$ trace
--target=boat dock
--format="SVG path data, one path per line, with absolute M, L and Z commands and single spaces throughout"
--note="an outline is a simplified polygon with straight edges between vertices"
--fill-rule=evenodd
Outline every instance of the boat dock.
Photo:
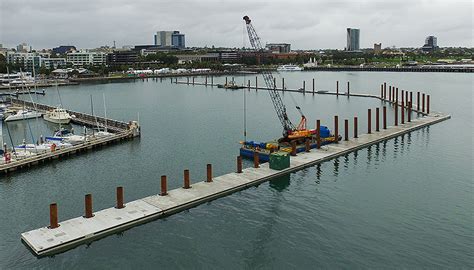
M 94 116 L 84 113 L 67 110 L 70 115 L 74 115 L 72 121 L 77 124 L 94 128 L 98 127 L 103 128 L 107 127 L 107 130 L 114 135 L 103 137 L 90 138 L 82 143 L 67 148 L 59 149 L 45 153 L 40 153 L 25 157 L 19 158 L 12 153 L 10 162 L 3 160 L 0 166 L 0 173 L 8 173 L 22 168 L 26 168 L 52 160 L 82 152 L 101 146 L 110 144 L 140 136 L 140 128 L 137 122 L 133 121 L 127 123 L 98 116 Z M 12 105 L 24 106 L 29 109 L 34 109 L 38 111 L 43 112 L 54 109 L 55 107 L 43 104 L 34 103 L 13 98 L 8 98 L 7 101 L 11 102 Z
M 270 169 L 268 163 L 260 164 L 258 158 L 254 158 L 254 167 L 242 169 L 242 157 L 238 155 L 237 160 L 236 172 L 214 177 L 212 173 L 212 164 L 207 164 L 207 177 L 202 181 L 191 183 L 188 170 L 184 170 L 183 187 L 168 191 L 166 175 L 155 181 L 161 181 L 161 188 L 148 197 L 124 203 L 123 188 L 117 186 L 116 195 L 116 202 L 109 202 L 112 207 L 94 212 L 92 204 L 92 194 L 85 195 L 85 215 L 58 223 L 58 206 L 55 202 L 50 205 L 50 225 L 22 233 L 21 238 L 36 256 L 52 255 L 75 247 L 147 222 L 179 212 L 233 193 L 261 183 L 347 154 L 380 142 L 391 139 L 448 119 L 450 115 L 429 111 L 429 97 L 426 105 L 424 95 L 421 109 L 418 98 L 417 106 L 412 105 L 412 99 L 399 103 L 398 92 L 392 96 L 391 86 L 389 98 L 382 84 L 380 99 L 390 104 L 383 107 L 382 116 L 378 115 L 380 108 L 376 108 L 376 118 L 372 118 L 372 111 L 368 108 L 368 130 L 363 132 L 357 130 L 357 117 L 349 131 L 348 119 L 344 121 L 343 140 L 337 143 L 306 150 L 305 152 L 292 155 L 290 159 L 290 167 L 282 170 L 276 170 Z M 395 118 L 389 121 L 394 124 L 389 127 L 386 115 L 386 109 L 393 109 L 395 113 Z M 339 118 L 334 116 L 334 132 L 337 136 L 339 132 L 338 128 Z M 411 119 L 412 115 L 417 115 L 421 117 Z M 371 127 L 375 121 L 375 129 Z

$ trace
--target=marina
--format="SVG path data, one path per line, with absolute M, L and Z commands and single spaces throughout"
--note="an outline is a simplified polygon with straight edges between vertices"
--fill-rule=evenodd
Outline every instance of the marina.
M 124 202 L 123 187 L 117 187 L 115 207 L 93 212 L 92 199 L 92 194 L 86 194 L 85 199 L 85 216 L 59 222 L 58 218 L 61 208 L 56 203 L 50 204 L 50 225 L 22 233 L 21 237 L 24 242 L 36 255 L 41 256 L 54 254 L 126 229 L 141 224 L 179 212 L 233 193 L 275 178 L 284 175 L 336 158 L 380 142 L 392 139 L 414 131 L 440 122 L 449 119 L 450 115 L 428 110 L 430 106 L 420 108 L 413 106 L 399 103 L 395 96 L 388 98 L 382 84 L 380 99 L 390 105 L 395 112 L 394 126 L 387 126 L 386 109 L 385 106 L 381 125 L 378 113 L 376 119 L 376 128 L 373 132 L 369 123 L 368 132 L 358 133 L 356 122 L 353 127 L 355 136 L 349 139 L 349 129 L 346 121 L 344 132 L 344 139 L 339 142 L 323 146 L 316 145 L 315 149 L 308 146 L 303 153 L 292 153 L 289 167 L 281 170 L 270 169 L 268 163 L 260 164 L 258 155 L 254 155 L 254 164 L 252 168 L 242 169 L 242 157 L 237 158 L 236 172 L 214 177 L 211 163 L 206 166 L 207 175 L 205 181 L 190 184 L 189 169 L 184 172 L 183 188 L 168 190 L 166 176 L 161 177 L 161 189 L 158 194 L 128 202 Z M 403 111 L 407 111 L 407 121 L 398 122 L 398 105 L 403 116 Z M 335 116 L 334 136 L 338 136 L 337 116 Z M 412 112 L 422 116 L 415 119 L 411 119 Z M 368 121 L 372 123 L 370 115 Z M 158 178 L 153 181 L 158 183 Z
M 70 118 L 71 121 L 82 126 L 94 128 L 101 128 L 111 131 L 105 136 L 101 136 L 85 137 L 76 143 L 68 144 L 67 147 L 61 147 L 62 139 L 58 138 L 59 140 L 46 145 L 44 149 L 41 145 L 29 144 L 29 148 L 25 144 L 19 147 L 15 147 L 14 151 L 5 153 L 2 161 L 0 165 L 0 173 L 7 173 L 26 168 L 46 162 L 89 150 L 98 147 L 140 136 L 140 128 L 137 121 L 131 121 L 128 123 L 123 122 L 78 112 L 65 110 L 69 114 L 75 116 Z M 35 110 L 35 115 L 29 118 L 41 117 L 43 113 L 56 110 L 56 107 L 43 104 L 39 104 L 12 98 L 6 99 L 14 106 L 22 106 L 27 109 Z M 27 155 L 26 149 L 30 148 L 32 153 Z M 17 120 L 26 120 L 21 117 Z M 9 121 L 7 117 L 4 121 Z M 23 112 L 23 109 L 18 112 Z M 50 137 L 54 140 L 56 138 Z

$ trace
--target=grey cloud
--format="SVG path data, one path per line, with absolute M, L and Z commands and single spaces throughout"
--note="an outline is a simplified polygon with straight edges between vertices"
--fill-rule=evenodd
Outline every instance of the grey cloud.
M 382 42 L 384 46 L 421 46 L 425 37 L 431 34 L 438 36 L 438 41 L 441 46 L 472 46 L 473 3 L 469 0 L 455 1 L 414 1 L 404 0 L 370 1 L 366 0 L 356 1 L 326 1 L 300 0 L 296 1 L 208 0 L 199 1 L 145 0 L 132 1 L 118 0 L 85 0 L 81 1 L 37 0 L 0 0 L 0 42 L 7 46 L 14 46 L 22 42 L 28 42 L 35 48 L 49 48 L 63 44 L 71 44 L 83 48 L 87 48 L 110 44 L 116 39 L 118 45 L 139 44 L 151 44 L 154 32 L 161 30 L 179 30 L 186 34 L 187 46 L 216 46 L 241 47 L 246 37 L 243 33 L 242 15 L 250 15 L 264 42 L 290 42 L 293 48 L 343 48 L 345 44 L 345 27 L 356 27 L 361 29 L 361 47 L 370 47 L 376 42 Z

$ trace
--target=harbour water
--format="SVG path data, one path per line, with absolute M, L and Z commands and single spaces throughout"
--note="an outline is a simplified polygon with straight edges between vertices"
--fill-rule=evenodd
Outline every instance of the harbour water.
M 452 119 L 441 123 L 261 185 L 169 217 L 146 224 L 52 257 L 35 258 L 20 241 L 19 233 L 48 224 L 48 204 L 54 201 L 58 203 L 60 221 L 82 215 L 84 194 L 93 193 L 95 210 L 113 206 L 116 186 L 124 185 L 126 202 L 159 192 L 159 175 L 167 174 L 170 188 L 181 187 L 183 170 L 190 169 L 192 182 L 205 179 L 205 163 L 213 163 L 215 176 L 234 170 L 239 141 L 243 139 L 243 92 L 208 87 L 171 84 L 169 80 L 143 80 L 105 84 L 86 84 L 59 88 L 64 107 L 80 111 L 90 112 L 90 95 L 93 95 L 95 113 L 103 115 L 103 92 L 106 97 L 108 117 L 119 120 L 139 119 L 142 127 L 142 138 L 48 164 L 0 178 L 0 268 L 143 268 L 162 266 L 168 268 L 324 268 L 419 268 L 474 267 L 473 208 L 473 95 L 473 76 L 468 74 L 434 73 L 297 72 L 281 74 L 289 87 L 299 88 L 306 79 L 306 88 L 311 90 L 311 79 L 316 78 L 316 90 L 334 90 L 337 79 L 341 90 L 349 79 L 352 92 L 378 94 L 380 82 L 391 82 L 401 88 L 431 94 L 432 110 L 451 114 Z M 378 100 L 293 93 L 284 93 L 284 99 L 294 123 L 299 117 L 294 107 L 296 103 L 302 107 L 311 125 L 318 119 L 331 128 L 333 116 L 337 114 L 342 119 L 360 116 L 359 130 L 364 132 L 367 109 L 382 105 Z M 281 130 L 267 91 L 247 91 L 247 139 L 264 141 L 280 136 Z M 13 137 L 18 141 L 31 139 L 25 123 L 9 124 Z M 56 90 L 46 89 L 48 95 L 36 97 L 39 102 L 55 105 L 59 102 Z M 237 82 L 253 81 L 255 76 L 235 77 Z M 38 127 L 46 132 L 55 127 Z M 31 120 L 31 129 L 38 126 Z M 214 82 L 225 81 L 221 76 Z

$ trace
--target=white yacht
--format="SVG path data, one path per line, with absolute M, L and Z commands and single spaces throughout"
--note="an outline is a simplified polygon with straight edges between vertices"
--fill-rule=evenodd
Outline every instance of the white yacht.
M 53 136 L 45 138 L 48 143 L 57 143 L 55 144 L 62 143 L 69 143 L 73 145 L 75 145 L 86 142 L 88 139 L 88 137 L 84 135 L 76 135 L 74 134 L 70 131 L 66 129 L 63 128 L 55 132 Z
M 46 112 L 44 116 L 44 120 L 54 123 L 61 124 L 68 124 L 70 123 L 72 118 L 71 116 L 66 110 L 59 107 L 57 107 L 57 108 L 50 111 Z
M 290 64 L 288 65 L 282 65 L 277 68 L 277 71 L 302 71 L 303 69 L 302 67 L 295 65 Z
M 39 112 L 34 111 L 30 110 L 20 109 L 22 110 L 18 110 L 15 114 L 12 114 L 6 117 L 4 121 L 6 122 L 20 120 L 29 119 L 33 118 L 42 117 L 42 114 Z

